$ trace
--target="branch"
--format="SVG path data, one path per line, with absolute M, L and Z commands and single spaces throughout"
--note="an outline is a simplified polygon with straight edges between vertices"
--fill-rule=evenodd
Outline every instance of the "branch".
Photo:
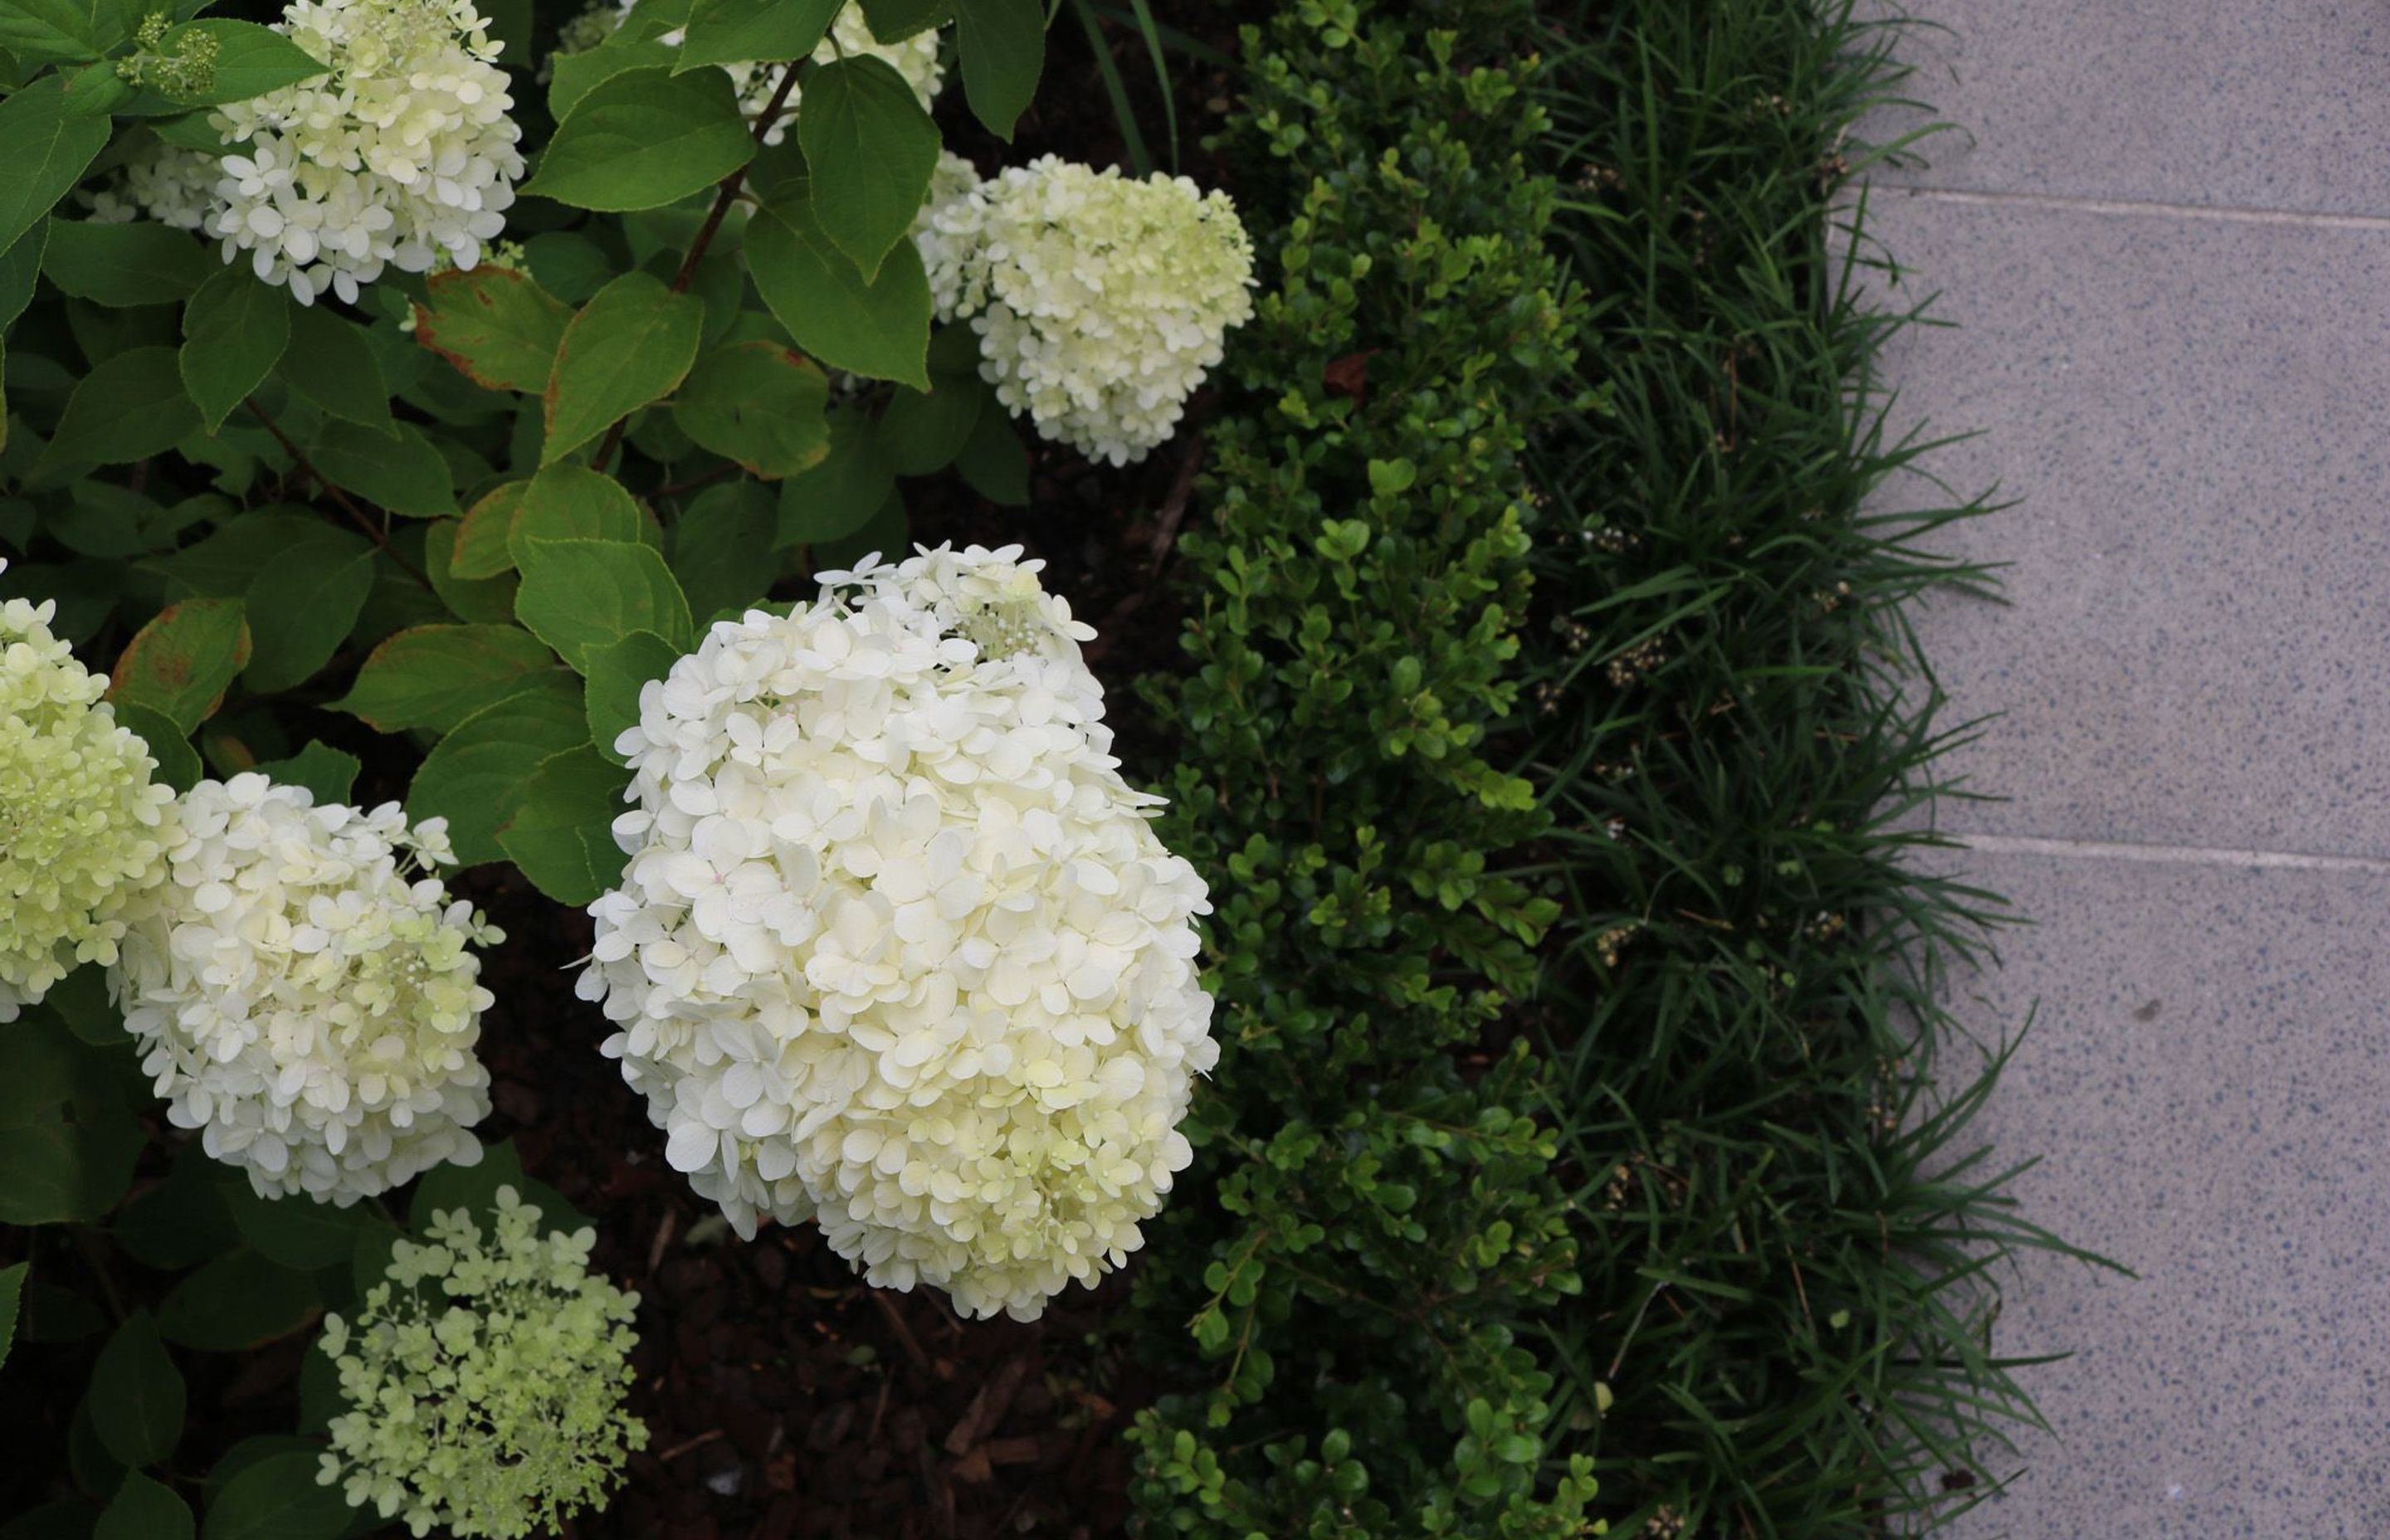
M 715 200 L 671 284 L 670 292 L 685 294 L 699 265 L 742 188 L 747 168 L 743 165 L 723 179 Z M 799 62 L 788 62 L 774 92 L 753 125 L 753 135 L 760 143 L 781 113 L 795 83 Z M 604 473 L 619 446 L 627 422 L 627 416 L 612 424 L 591 462 L 592 468 Z
M 437 597 L 437 591 L 426 573 L 395 548 L 378 522 L 313 466 L 298 444 L 290 439 L 252 398 L 246 404 L 300 469 L 312 479 L 389 558 L 425 589 Z

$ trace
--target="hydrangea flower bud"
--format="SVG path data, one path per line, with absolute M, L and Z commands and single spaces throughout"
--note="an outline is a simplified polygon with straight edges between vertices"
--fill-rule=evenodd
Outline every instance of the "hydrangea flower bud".
M 261 1196 L 304 1194 L 342 1206 L 386 1190 L 443 1161 L 474 1164 L 482 1152 L 470 1128 L 489 1112 L 488 1074 L 476 1055 L 481 1012 L 492 1003 L 471 948 L 504 937 L 423 868 L 453 860 L 442 819 L 409 828 L 399 806 L 315 805 L 309 791 L 250 774 L 198 784 L 179 801 L 179 840 L 169 848 L 167 879 L 127 907 L 125 935 L 109 982 L 175 1126 L 199 1129 L 207 1154 L 245 1168 Z
M 1189 399 L 1222 357 L 1225 335 L 1253 314 L 1252 245 L 1226 193 L 1202 194 L 1191 180 L 1155 174 L 1142 181 L 1047 156 L 983 183 L 967 162 L 947 156 L 914 227 L 941 320 L 969 317 L 981 339 L 983 376 L 1014 416 L 1028 415 L 1041 435 L 1116 465 L 1140 459 L 1172 434 Z
M 425 1245 L 401 1240 L 356 1323 L 328 1315 L 320 1346 L 336 1362 L 346 1411 L 332 1419 L 319 1482 L 341 1484 L 352 1507 L 371 1503 L 384 1521 L 402 1517 L 418 1537 L 441 1525 L 463 1540 L 553 1534 L 560 1520 L 600 1500 L 618 1481 L 628 1453 L 647 1446 L 646 1425 L 625 1410 L 637 1296 L 587 1272 L 595 1231 L 542 1234 L 539 1212 L 501 1187 L 488 1236 L 465 1209 L 435 1213 Z
M 177 838 L 172 790 L 152 780 L 156 764 L 142 738 L 119 724 L 103 698 L 109 680 L 88 673 L 49 628 L 55 604 L 11 599 L 0 603 L 0 1022 L 12 1021 L 78 963 L 116 960 L 127 903 L 163 876 L 163 849 Z
M 973 546 L 827 574 L 819 597 L 785 616 L 758 610 L 714 625 L 699 649 L 642 690 L 639 723 L 619 737 L 638 806 L 614 824 L 630 859 L 620 886 L 593 905 L 597 942 L 580 987 L 621 1029 L 604 1044 L 666 1135 L 666 1158 L 746 1236 L 761 1217 L 817 1219 L 831 1246 L 880 1286 L 940 1285 L 966 1314 L 1035 1318 L 1051 1295 L 1122 1264 L 1192 1151 L 1178 1131 L 1197 1076 L 1215 1061 L 1193 918 L 1209 909 L 1202 879 L 1152 833 L 1153 799 L 1124 783 L 1079 643 L 1095 635 L 1038 583 L 1039 563 Z

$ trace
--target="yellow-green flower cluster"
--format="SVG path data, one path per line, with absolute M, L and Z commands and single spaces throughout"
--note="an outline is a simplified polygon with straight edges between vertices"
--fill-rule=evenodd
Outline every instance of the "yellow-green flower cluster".
M 540 1213 L 501 1187 L 487 1238 L 465 1209 L 436 1213 L 424 1245 L 401 1240 L 354 1327 L 336 1315 L 326 1318 L 321 1346 L 336 1362 L 348 1411 L 333 1419 L 319 1482 L 341 1483 L 352 1507 L 373 1503 L 383 1520 L 402 1518 L 418 1537 L 442 1525 L 462 1540 L 552 1533 L 561 1519 L 598 1501 L 616 1483 L 629 1451 L 646 1447 L 647 1428 L 624 1409 L 637 1298 L 586 1270 L 595 1232 L 542 1233 Z
M 163 845 L 173 837 L 173 791 L 152 781 L 155 764 L 141 738 L 119 725 L 103 697 L 108 681 L 88 673 L 49 628 L 54 606 L 14 599 L 0 603 L 0 1021 L 9 1021 L 82 961 L 114 962 L 125 927 L 120 912 L 126 899 L 154 882 L 161 873 Z

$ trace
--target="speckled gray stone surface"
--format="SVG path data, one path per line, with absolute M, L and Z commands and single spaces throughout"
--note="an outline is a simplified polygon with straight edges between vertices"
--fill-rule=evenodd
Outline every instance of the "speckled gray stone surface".
M 1963 716 L 2003 713 L 1949 764 L 1979 789 L 2013 799 L 1947 814 L 1965 829 L 2051 837 L 2390 856 L 2390 232 L 1960 203 L 1879 187 L 1871 209 L 1874 232 L 1908 273 L 1894 290 L 1912 302 L 1938 291 L 1934 311 L 1955 328 L 1910 328 L 1886 360 L 1901 398 L 1894 418 L 1980 435 L 1933 455 L 1932 471 L 1968 491 L 1995 483 L 2019 506 L 1960 528 L 1945 545 L 2007 567 L 2004 605 L 1945 594 L 1917 610 L 1925 647 Z M 1893 501 L 1932 501 L 1934 489 L 1913 481 L 1893 486 Z M 2376 157 L 2390 175 L 2390 132 Z M 2375 91 L 2390 103 L 2390 69 Z
M 1879 14 L 1894 5 L 1939 25 L 1912 29 L 1900 51 L 1920 71 L 1908 90 L 1960 130 L 1935 138 L 1926 170 L 1904 173 L 1934 186 L 2107 199 L 2345 213 L 2390 213 L 2390 14 L 2377 0 L 1877 0 Z M 1882 141 L 1915 118 L 1887 112 L 1868 124 L 1868 136 Z
M 1948 1530 L 1953 1540 L 2377 1540 L 2390 1533 L 2390 1226 L 2383 1219 L 2390 1170 L 2390 1054 L 2384 1051 L 2390 987 L 2390 876 L 1974 853 L 1965 866 L 2039 921 L 2003 940 L 2004 969 L 1957 982 L 1960 1017 L 1995 1040 L 2038 1004 L 2038 1015 L 1979 1129 L 2007 1153 L 2045 1157 L 2013 1189 L 2033 1219 L 2131 1263 L 2139 1282 L 2043 1258 L 2010 1277 L 1997 1346 L 2007 1354 L 2073 1351 L 2070 1362 L 2027 1371 L 2055 1435 L 2022 1438 L 2023 1480 Z

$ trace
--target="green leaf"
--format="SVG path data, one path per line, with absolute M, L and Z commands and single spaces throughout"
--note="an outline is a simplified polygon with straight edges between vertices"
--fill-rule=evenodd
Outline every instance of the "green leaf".
M 102 360 L 73 388 L 56 431 L 33 468 L 33 480 L 51 481 L 96 466 L 126 463 L 161 453 L 200 425 L 198 409 L 183 390 L 174 349 L 163 345 L 131 348 Z
M 636 17 L 626 19 L 619 30 L 598 47 L 571 55 L 551 55 L 553 73 L 548 91 L 550 115 L 560 122 L 591 90 L 610 78 L 635 71 L 662 69 L 669 71 L 682 58 L 678 46 L 651 39 L 635 39 L 626 35 L 638 23 Z
M 191 298 L 183 316 L 184 341 L 177 356 L 180 377 L 208 431 L 212 434 L 281 360 L 291 336 L 290 306 L 285 288 L 258 281 L 245 264 L 219 268 Z
M 1017 120 L 1034 97 L 1044 60 L 1046 15 L 1037 0 L 953 0 L 957 24 L 957 47 L 966 96 L 975 117 L 1000 139 L 1010 141 Z
M 206 1264 L 176 1285 L 159 1307 L 158 1328 L 169 1342 L 207 1352 L 245 1352 L 290 1334 L 312 1318 L 322 1303 L 311 1275 L 285 1267 L 252 1251 L 238 1251 Z
M 153 777 L 180 794 L 204 777 L 204 769 L 184 729 L 152 707 L 125 703 L 117 707 L 117 720 L 143 739 L 158 766 Z
M 790 189 L 750 219 L 743 247 L 758 292 L 798 345 L 822 364 L 870 378 L 897 380 L 925 390 L 929 384 L 926 362 L 932 315 L 932 297 L 918 250 L 907 241 L 892 250 L 869 281 L 816 224 L 809 203 L 808 183 L 800 178 L 788 185 Z
M 858 56 L 815 67 L 806 77 L 798 132 L 811 176 L 811 207 L 818 226 L 855 265 L 866 281 L 877 276 L 884 257 L 907 233 L 920 209 L 940 154 L 940 134 L 904 77 L 882 58 Z
M 819 462 L 829 449 L 825 414 L 829 392 L 827 376 L 804 357 L 773 342 L 756 340 L 733 343 L 713 351 L 698 363 L 674 400 L 674 421 L 700 446 L 735 461 L 759 479 L 775 481 L 802 471 Z
M 452 564 L 465 522 L 461 520 L 443 519 L 427 527 L 425 569 L 435 591 L 451 613 L 459 619 L 473 623 L 511 623 L 515 582 L 509 573 L 487 579 L 468 578 L 453 571 Z
M 842 406 L 829 413 L 829 453 L 819 466 L 782 484 L 774 545 L 780 547 L 838 540 L 865 526 L 894 492 L 894 469 L 879 440 L 877 422 L 858 407 Z
M 71 1122 L 58 1118 L 0 1125 L 0 1171 L 7 1172 L 7 1181 L 0 1186 L 0 1224 L 27 1226 L 94 1220 L 122 1198 L 145 1140 L 140 1126 L 121 1108 L 93 1107 Z
M 517 596 L 517 617 L 578 672 L 585 672 L 585 649 L 638 630 L 651 631 L 685 650 L 694 645 L 694 628 L 686 598 L 661 556 L 649 546 L 607 541 L 573 539 L 530 542 L 523 552 L 521 585 Z
M 0 47 L 26 65 L 75 62 L 101 59 L 129 40 L 142 14 L 139 0 L 0 0 Z
M 332 417 L 388 436 L 396 430 L 390 408 L 392 394 L 364 327 L 343 319 L 323 305 L 289 306 L 290 343 L 277 364 L 277 373 L 301 394 Z
M 581 539 L 658 545 L 662 537 L 656 525 L 618 481 L 586 467 L 567 462 L 544 468 L 523 488 L 504 535 L 510 565 L 521 568 L 527 541 Z
M 901 387 L 893 393 L 879 426 L 879 439 L 896 472 L 909 476 L 930 475 L 950 465 L 969 441 L 980 417 L 995 408 L 988 387 L 977 379 L 943 375 L 935 376 L 934 388 L 929 394 Z
M 70 117 L 64 81 L 51 75 L 19 88 L 0 101 L 0 145 L 7 148 L 0 160 L 0 248 L 12 246 L 24 232 L 41 221 L 74 186 L 109 141 L 111 127 L 106 118 Z
M 674 390 L 687 374 L 695 358 L 703 327 L 702 304 L 689 296 L 675 293 L 651 275 L 636 271 L 623 275 L 598 292 L 573 318 L 564 333 L 546 391 L 546 435 L 542 464 L 550 464 L 605 431 L 612 423 Z
M 168 1178 L 133 1200 L 109 1222 L 109 1234 L 117 1246 L 143 1265 L 162 1270 L 183 1270 L 228 1251 L 240 1242 L 225 1200 L 225 1168 L 193 1141 L 178 1151 Z
M 523 687 L 466 718 L 433 748 L 414 776 L 405 804 L 412 820 L 444 815 L 460 865 L 470 866 L 503 858 L 495 832 L 510 816 L 522 787 L 543 759 L 585 742 L 587 731 L 582 690 L 562 670 L 529 674 Z
M 92 1540 L 193 1540 L 196 1522 L 187 1505 L 170 1488 L 137 1470 L 130 1470 L 92 1533 Z
M 756 143 L 738 105 L 729 74 L 712 70 L 676 75 L 665 69 L 642 69 L 612 75 L 581 96 L 559 125 L 533 177 L 520 191 L 592 211 L 619 212 L 662 207 L 713 186 L 751 161 Z
M 892 555 L 904 553 L 908 546 L 909 528 L 906 505 L 901 494 L 893 491 L 869 519 L 847 535 L 816 544 L 811 547 L 811 565 L 815 571 L 851 567 L 870 552 Z
M 122 1014 L 109 995 L 106 968 L 96 962 L 82 964 L 48 989 L 42 1006 L 63 1020 L 76 1040 L 101 1049 L 123 1047 L 129 1043 Z
M 419 727 L 444 734 L 470 715 L 521 687 L 526 675 L 555 668 L 555 659 L 545 645 L 514 624 L 426 625 L 404 630 L 384 640 L 365 661 L 349 694 L 330 708 L 355 715 L 384 734 Z
M 1030 460 L 1026 447 L 1004 410 L 992 403 L 983 408 L 970 436 L 954 460 L 955 468 L 975 491 L 1002 507 L 1025 507 L 1030 501 Z
M 673 532 L 672 566 L 700 625 L 718 613 L 750 606 L 764 597 L 777 571 L 770 554 L 776 547 L 776 500 L 769 490 L 754 482 L 742 481 L 709 488 L 678 515 Z
M 706 66 L 757 60 L 806 60 L 818 47 L 844 0 L 697 0 L 692 6 L 677 68 L 682 72 Z M 811 83 L 805 88 L 810 100 Z
M 159 1328 L 147 1310 L 135 1310 L 113 1334 L 96 1360 L 87 1401 L 95 1430 L 108 1451 L 125 1467 L 136 1469 L 162 1460 L 173 1450 L 182 1431 L 186 1402 L 185 1383 L 161 1339 Z
M 51 218 L 44 261 L 44 275 L 63 293 L 117 309 L 187 299 L 219 266 L 205 245 L 191 234 L 157 222 L 113 223 Z
M 859 0 L 873 37 L 881 44 L 893 44 L 945 23 L 953 18 L 952 0 Z
M 29 1264 L 21 1262 L 0 1271 L 0 1365 L 5 1365 L 14 1337 L 24 1284 L 29 1272 Z
M 223 1183 L 224 1197 L 242 1238 L 257 1253 L 275 1264 L 303 1273 L 347 1264 L 362 1229 L 374 1221 L 373 1210 L 364 1205 L 344 1209 L 303 1196 L 261 1197 L 245 1178 L 236 1175 Z
M 33 295 L 46 247 L 49 222 L 42 219 L 21 234 L 0 255 L 0 332 L 4 332 L 21 314 Z
M 311 1443 L 308 1447 L 268 1456 L 247 1465 L 225 1483 L 208 1509 L 200 1540 L 336 1540 L 347 1532 L 352 1515 L 341 1486 L 318 1484 L 322 1445 Z
M 177 114 L 190 109 L 254 99 L 284 87 L 325 74 L 328 69 L 286 35 L 253 22 L 212 17 L 184 23 L 169 32 L 161 46 L 169 56 L 189 45 L 187 40 L 199 36 L 212 40 L 216 49 L 211 81 L 199 91 L 170 97 L 147 90 L 129 110 L 145 115 Z
M 254 649 L 244 673 L 245 684 L 257 694 L 275 694 L 301 684 L 323 667 L 353 629 L 373 585 L 376 547 L 362 536 L 321 521 L 308 524 L 304 537 L 282 548 L 272 564 L 258 571 L 246 595 L 246 610 Z
M 572 311 L 526 275 L 486 263 L 469 271 L 436 274 L 427 284 L 429 302 L 415 305 L 417 343 L 444 358 L 468 378 L 485 388 L 535 393 L 544 391 Z
M 628 774 L 592 746 L 584 745 L 543 760 L 526 785 L 511 819 L 499 830 L 498 840 L 506 853 L 545 896 L 575 908 L 587 906 L 620 879 L 627 856 L 611 836 L 610 822 L 623 810 Z
M 512 571 L 514 561 L 508 545 L 512 528 L 529 481 L 508 481 L 484 494 L 467 510 L 455 534 L 455 543 L 448 559 L 452 577 L 468 582 L 496 578 Z M 505 615 L 511 618 L 510 598 Z
M 250 661 L 252 644 L 241 600 L 222 598 L 193 598 L 170 606 L 150 621 L 130 641 L 111 672 L 108 698 L 122 706 L 142 706 L 155 711 L 187 735 L 220 708 L 225 689 Z
M 392 512 L 415 517 L 438 517 L 457 512 L 449 460 L 412 424 L 395 424 L 396 437 L 388 437 L 351 423 L 328 420 L 318 430 L 307 450 L 310 462 L 332 482 Z
M 584 704 L 592 742 L 598 751 L 613 764 L 625 764 L 613 748 L 618 737 L 639 721 L 639 696 L 646 683 L 664 677 L 684 651 L 651 631 L 634 631 L 611 641 L 596 644 L 585 649 L 586 686 Z
M 312 740 L 296 755 L 260 764 L 254 768 L 278 784 L 302 788 L 310 792 L 317 805 L 343 804 L 351 800 L 354 780 L 363 766 L 356 756 Z

